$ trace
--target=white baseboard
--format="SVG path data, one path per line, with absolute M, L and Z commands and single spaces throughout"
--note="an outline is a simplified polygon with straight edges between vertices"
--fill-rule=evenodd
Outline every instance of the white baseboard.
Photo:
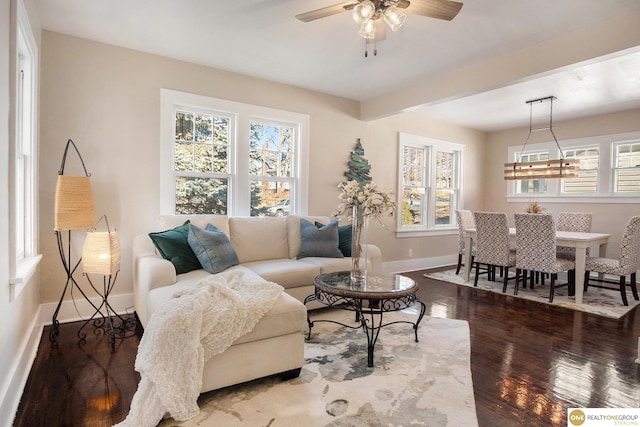
M 383 271 L 388 274 L 394 274 L 403 272 L 414 271 L 453 265 L 457 265 L 457 254 L 455 255 L 451 255 L 436 257 L 413 259 L 414 258 L 397 261 L 394 261 L 383 263 Z
M 19 355 L 10 368 L 7 382 L 3 385 L 0 391 L 0 425 L 5 426 L 12 426 L 30 370 L 36 355 L 42 333 L 43 326 L 37 322 L 38 314 L 33 319 L 30 329 L 31 333 L 18 353 Z
M 58 314 L 57 318 L 60 323 L 65 323 L 83 320 L 89 318 L 95 312 L 95 308 L 83 298 L 79 298 L 74 301 L 70 300 L 63 301 Z M 118 314 L 132 313 L 134 311 L 133 304 L 133 294 L 109 295 L 109 303 Z M 38 322 L 43 325 L 51 325 L 53 315 L 56 309 L 57 303 L 47 303 L 40 306 Z M 89 298 L 93 304 L 98 307 L 102 301 L 100 297 Z
M 40 343 L 44 327 L 52 324 L 52 319 L 57 303 L 46 303 L 39 306 L 30 328 L 31 333 L 18 353 L 18 356 L 9 370 L 10 374 L 7 381 L 0 389 L 0 426 L 12 426 L 23 391 Z M 93 315 L 96 310 L 83 298 L 75 301 L 69 300 L 63 301 L 57 318 L 60 323 L 67 323 L 86 319 Z M 109 303 L 118 314 L 133 313 L 133 294 L 120 294 L 109 296 Z M 90 299 L 97 308 L 102 300 L 98 296 Z

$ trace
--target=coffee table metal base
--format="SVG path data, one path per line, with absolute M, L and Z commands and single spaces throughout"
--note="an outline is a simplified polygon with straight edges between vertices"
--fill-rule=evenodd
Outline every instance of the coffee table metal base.
M 318 319 L 311 321 L 307 310 L 307 318 L 309 329 L 307 340 L 311 335 L 311 330 L 315 322 L 323 322 L 334 323 L 352 329 L 362 328 L 367 337 L 368 361 L 368 367 L 373 367 L 374 357 L 374 350 L 381 328 L 394 324 L 404 323 L 411 324 L 414 330 L 416 343 L 418 340 L 418 328 L 426 310 L 426 306 L 413 294 L 393 298 L 373 299 L 363 299 L 336 295 L 317 289 L 315 293 L 306 297 L 304 301 L 305 305 L 312 301 L 317 301 L 327 306 L 355 312 L 355 320 L 360 325 L 354 326 L 331 320 Z M 416 302 L 420 304 L 420 312 L 416 322 L 404 321 L 396 321 L 383 323 L 383 313 L 402 310 L 408 308 Z

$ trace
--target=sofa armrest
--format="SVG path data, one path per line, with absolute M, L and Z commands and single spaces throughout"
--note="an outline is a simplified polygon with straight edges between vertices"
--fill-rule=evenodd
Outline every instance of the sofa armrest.
M 176 283 L 177 279 L 175 267 L 170 261 L 164 259 L 156 252 L 152 242 L 146 234 L 134 237 L 133 248 L 133 294 L 135 310 L 144 325 L 146 321 L 147 315 L 147 304 L 148 294 L 152 289 L 171 285 Z
M 368 260 L 371 264 L 371 268 L 372 268 L 371 272 L 375 275 L 383 275 L 382 262 L 382 255 L 381 251 L 378 246 L 371 244 L 366 244 L 367 248 L 366 250 Z

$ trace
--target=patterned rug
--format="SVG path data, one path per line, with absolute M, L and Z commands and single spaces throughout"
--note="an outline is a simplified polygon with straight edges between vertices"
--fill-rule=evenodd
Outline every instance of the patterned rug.
M 629 306 L 624 306 L 621 299 L 620 292 L 611 290 L 589 287 L 588 291 L 583 295 L 583 304 L 577 304 L 574 297 L 567 296 L 567 286 L 555 289 L 553 305 L 613 318 L 621 318 L 635 308 L 640 302 L 634 299 L 629 288 L 627 294 Z M 515 286 L 515 280 L 509 280 L 506 295 L 549 304 L 549 279 L 547 279 L 544 286 L 540 284 L 535 284 L 534 289 L 523 288 L 521 282 L 517 297 L 513 294 Z M 473 269 L 468 282 L 464 281 L 464 272 L 463 268 L 457 276 L 454 269 L 445 271 L 423 274 L 426 277 L 459 285 L 473 287 L 475 272 Z M 485 290 L 502 294 L 502 279 L 498 277 L 496 282 L 487 281 L 486 275 L 481 274 L 478 283 L 478 288 Z M 558 280 L 558 283 L 566 283 L 566 281 Z
M 388 325 L 381 330 L 374 352 L 374 368 L 367 367 L 367 339 L 361 328 L 353 330 L 331 323 L 314 323 L 310 340 L 305 345 L 305 363 L 299 377 L 285 382 L 277 378 L 263 379 L 200 395 L 199 403 L 201 410 L 198 416 L 186 422 L 180 423 L 170 419 L 163 421 L 159 426 L 268 426 L 272 427 L 287 426 L 367 426 L 478 426 L 470 366 L 470 351 L 469 328 L 466 321 L 425 317 L 418 328 L 420 342 L 416 343 L 412 326 L 407 324 Z M 331 319 L 354 325 L 353 312 L 326 309 L 312 311 L 312 319 Z M 415 322 L 416 314 L 399 312 L 385 314 L 385 321 L 406 319 Z

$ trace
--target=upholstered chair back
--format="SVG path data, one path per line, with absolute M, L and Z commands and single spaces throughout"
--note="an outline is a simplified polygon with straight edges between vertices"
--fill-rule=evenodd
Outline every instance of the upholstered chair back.
M 630 219 L 625 228 L 622 239 L 619 258 L 621 266 L 623 270 L 623 274 L 628 274 L 635 273 L 638 269 L 640 254 L 640 216 L 635 216 Z
M 591 232 L 592 220 L 592 213 L 587 213 L 562 212 L 558 214 L 556 227 L 557 231 L 584 232 Z
M 510 249 L 508 219 L 506 213 L 482 212 L 474 212 L 474 216 L 477 233 L 476 246 L 476 261 L 483 264 L 506 266 L 509 265 Z
M 550 267 L 552 269 L 556 260 L 555 226 L 552 214 L 541 214 L 515 213 L 516 239 L 517 254 L 516 268 L 521 269 L 534 271 L 549 272 Z
M 557 231 L 580 232 L 591 232 L 592 217 L 591 213 L 562 212 L 558 214 L 556 227 Z M 571 247 L 557 246 L 557 256 L 563 258 L 575 260 L 576 249 Z M 590 252 L 589 247 L 586 251 L 587 257 Z
M 464 230 L 468 229 L 472 229 L 476 228 L 473 213 L 469 210 L 458 210 L 456 211 L 458 230 L 458 238 L 459 254 L 464 254 L 465 247 Z

